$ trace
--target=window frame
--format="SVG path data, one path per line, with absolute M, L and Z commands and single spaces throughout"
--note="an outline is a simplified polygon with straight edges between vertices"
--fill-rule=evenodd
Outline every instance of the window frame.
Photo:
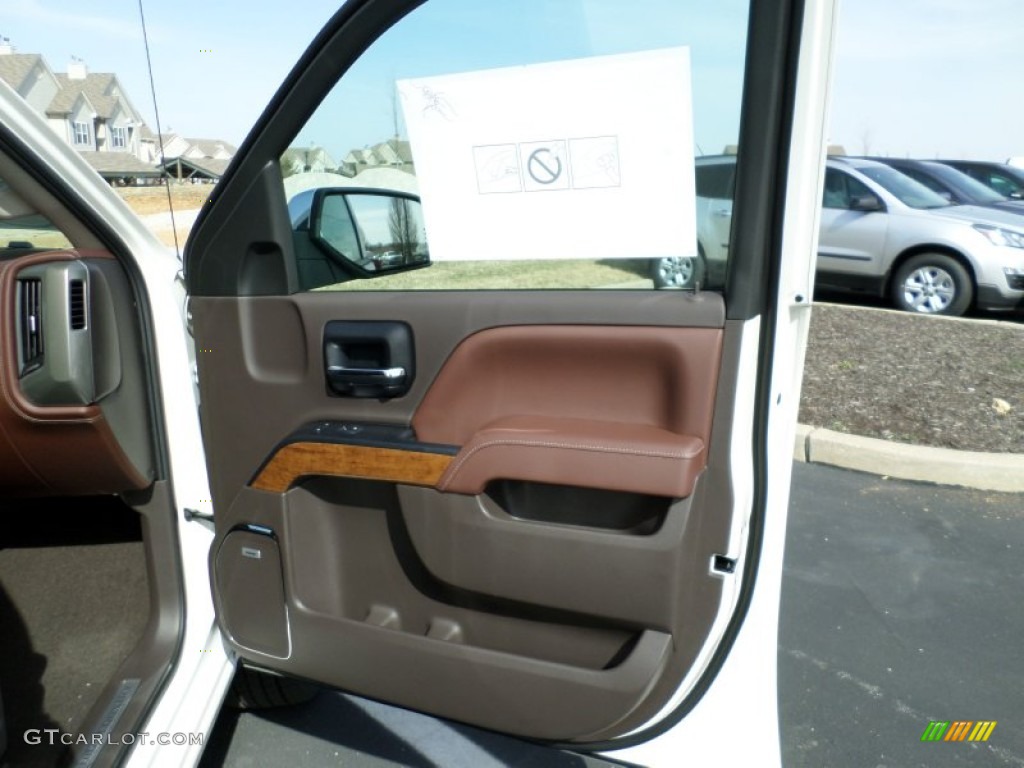
M 72 128 L 73 144 L 76 146 L 86 146 L 92 144 L 92 133 L 90 123 L 82 121 L 72 121 Z
M 301 292 L 279 159 L 339 80 L 380 36 L 426 0 L 352 0 L 343 5 L 294 66 L 239 149 L 235 162 L 211 193 L 211 204 L 223 199 L 226 210 L 245 204 L 260 212 L 242 225 L 233 221 L 227 227 L 208 226 L 210 206 L 205 207 L 195 223 L 183 257 L 189 293 L 195 296 L 249 296 L 288 295 Z M 785 144 L 793 108 L 792 82 L 796 79 L 796 63 L 765 37 L 754 44 L 748 36 L 745 58 L 738 147 L 744 147 L 737 161 L 730 253 L 725 284 L 726 315 L 729 320 L 750 320 L 767 308 L 769 279 L 777 268 L 770 265 L 781 234 L 777 220 L 778 202 L 786 193 L 789 146 Z M 784 34 L 802 22 L 805 0 L 785 0 L 780 4 L 751 2 L 747 30 L 767 27 Z M 257 258 L 245 258 L 252 242 L 276 243 L 280 250 Z
M 112 149 L 123 150 L 127 149 L 128 144 L 127 129 L 125 126 L 117 125 L 110 126 L 110 146 Z

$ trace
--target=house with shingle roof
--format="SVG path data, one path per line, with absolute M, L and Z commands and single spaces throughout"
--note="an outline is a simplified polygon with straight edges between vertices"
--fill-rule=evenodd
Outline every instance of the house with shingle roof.
M 169 159 L 178 157 L 187 152 L 190 146 L 186 140 L 175 133 L 151 133 L 143 139 L 144 149 L 148 160 L 155 164 L 161 163 L 161 157 Z
M 220 179 L 238 149 L 226 141 L 211 139 L 186 138 L 174 133 L 164 133 L 149 140 L 147 149 L 153 162 L 166 171 L 166 175 L 179 180 L 189 179 L 206 181 Z M 162 143 L 162 161 L 160 142 Z
M 413 159 L 410 145 L 408 141 L 395 137 L 384 142 L 361 149 L 351 150 L 345 157 L 340 169 L 345 175 L 353 176 L 369 168 L 387 167 L 396 168 L 414 173 Z
M 66 74 L 55 74 L 60 89 L 47 108 L 45 113 L 53 128 L 59 133 L 63 132 L 71 144 L 81 151 L 112 152 L 126 153 L 141 160 L 140 145 L 140 130 L 144 123 L 142 116 L 131 103 L 114 73 L 88 73 L 85 63 L 77 60 L 71 63 Z
M 144 162 L 133 155 L 128 153 L 82 151 L 78 151 L 88 163 L 103 177 L 109 181 L 126 182 L 136 179 L 155 179 L 163 176 L 159 168 L 149 163 Z
M 324 148 L 313 145 L 309 147 L 290 147 L 282 154 L 281 161 L 282 169 L 286 176 L 297 173 L 313 173 L 334 172 L 337 168 L 337 164 L 329 153 Z
M 186 140 L 191 146 L 185 157 L 192 159 L 230 160 L 237 152 L 237 148 L 227 142 L 215 139 L 187 138 Z
M 224 160 L 230 160 L 237 153 L 237 148 L 225 141 L 209 139 L 186 138 L 174 133 L 165 133 L 156 138 L 163 143 L 163 156 L 167 159 L 182 157 L 197 160 L 207 159 Z
M 109 180 L 127 181 L 145 177 L 155 177 L 160 174 L 146 162 L 148 156 L 142 145 L 143 132 L 148 132 L 143 118 L 128 99 L 115 73 L 90 73 L 82 60 L 73 58 L 66 73 L 54 73 L 40 54 L 19 54 L 6 41 L 0 48 L 0 78 L 13 88 L 24 100 L 46 119 L 53 130 L 82 154 L 99 173 Z
M 0 50 L 0 79 L 8 83 L 36 111 L 43 114 L 61 88 L 55 76 L 39 54 L 16 54 L 9 45 L 1 45 Z
M 203 158 L 191 158 L 183 156 L 170 158 L 158 166 L 164 171 L 163 175 L 180 181 L 187 180 L 194 182 L 205 182 L 216 181 L 224 174 L 230 161 L 225 159 Z
M 65 73 L 54 73 L 40 54 L 20 54 L 5 40 L 0 45 L 0 79 L 7 83 L 40 114 L 46 118 L 51 127 L 82 155 L 98 173 L 112 182 L 131 182 L 143 178 L 155 178 L 162 175 L 160 145 L 163 138 L 165 158 L 187 157 L 193 164 L 187 174 L 189 178 L 218 179 L 237 150 L 227 142 L 209 139 L 186 139 L 172 133 L 159 137 L 151 131 L 124 91 L 116 75 L 112 73 L 91 73 L 83 61 L 73 57 Z M 180 164 L 177 177 L 182 178 Z

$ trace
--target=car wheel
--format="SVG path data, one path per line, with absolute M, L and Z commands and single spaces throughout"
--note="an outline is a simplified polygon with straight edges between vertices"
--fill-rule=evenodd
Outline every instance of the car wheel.
M 669 257 L 651 260 L 651 276 L 656 288 L 690 288 L 704 280 L 704 266 L 702 257 Z
M 290 677 L 273 674 L 242 665 L 236 672 L 232 685 L 225 703 L 230 707 L 240 710 L 256 710 L 296 705 L 310 701 L 320 693 L 322 688 L 314 683 Z
M 973 297 L 973 286 L 970 274 L 959 261 L 945 254 L 927 253 L 913 256 L 901 265 L 895 275 L 892 286 L 893 301 L 902 310 L 921 313 L 958 316 L 964 314 L 970 305 Z

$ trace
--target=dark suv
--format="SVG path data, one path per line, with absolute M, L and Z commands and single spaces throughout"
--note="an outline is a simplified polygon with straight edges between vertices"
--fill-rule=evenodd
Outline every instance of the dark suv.
M 1006 197 L 1017 200 L 1024 200 L 1024 169 L 999 162 L 955 160 L 942 160 L 940 162 L 959 170 Z
M 1024 215 L 1024 200 L 1012 199 L 960 170 L 944 163 L 936 161 L 895 158 L 876 158 L 871 159 L 890 166 L 932 190 L 953 204 L 989 207 Z

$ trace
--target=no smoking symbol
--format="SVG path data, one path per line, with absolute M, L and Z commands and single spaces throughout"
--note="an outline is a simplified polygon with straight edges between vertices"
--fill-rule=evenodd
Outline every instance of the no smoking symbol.
M 550 185 L 560 178 L 562 171 L 562 160 L 547 147 L 536 150 L 530 154 L 527 163 L 527 170 L 531 178 L 536 182 L 543 185 Z

